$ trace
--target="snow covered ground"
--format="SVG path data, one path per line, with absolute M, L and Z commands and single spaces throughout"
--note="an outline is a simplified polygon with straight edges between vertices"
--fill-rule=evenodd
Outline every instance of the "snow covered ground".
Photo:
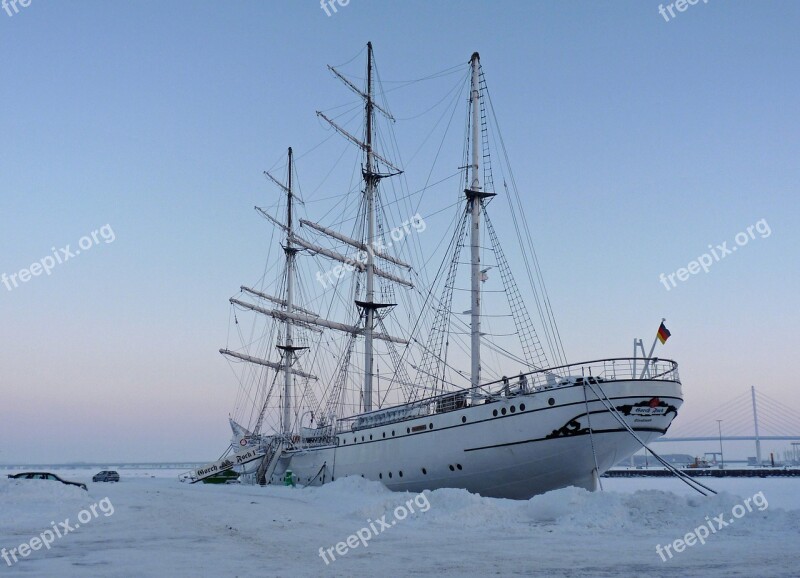
M 666 479 L 604 479 L 605 492 L 592 493 L 568 487 L 524 502 L 483 498 L 458 490 L 439 490 L 422 495 L 391 493 L 378 483 L 346 478 L 321 488 L 306 488 L 188 485 L 177 482 L 177 471 L 121 471 L 121 484 L 90 483 L 92 471 L 70 470 L 57 473 L 70 480 L 88 482 L 89 492 L 52 482 L 0 480 L 0 546 L 12 564 L 0 559 L 0 576 L 60 577 L 203 576 L 495 576 L 604 577 L 608 576 L 777 577 L 798 576 L 797 551 L 800 540 L 800 479 L 741 479 L 707 480 L 721 494 L 710 499 L 693 494 L 678 481 Z M 656 550 L 709 523 L 716 529 L 706 538 L 663 561 Z M 40 547 L 22 558 L 18 551 L 23 543 Z M 720 529 L 714 517 L 729 524 Z M 15 547 L 16 564 L 8 552 Z

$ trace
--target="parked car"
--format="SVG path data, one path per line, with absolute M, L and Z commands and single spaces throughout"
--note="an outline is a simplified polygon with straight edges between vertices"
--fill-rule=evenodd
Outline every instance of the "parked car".
M 46 472 L 21 472 L 23 473 L 9 474 L 7 478 L 16 479 L 33 479 L 57 481 L 67 485 L 71 485 L 76 486 L 88 491 L 87 487 L 84 483 L 67 481 L 54 474 Z
M 120 482 L 120 477 L 117 471 L 102 471 L 92 477 L 92 482 Z

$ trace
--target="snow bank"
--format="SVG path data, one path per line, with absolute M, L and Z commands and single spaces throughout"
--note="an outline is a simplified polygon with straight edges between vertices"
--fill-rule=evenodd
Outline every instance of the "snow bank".
M 108 495 L 117 510 L 112 517 L 101 516 L 56 542 L 50 551 L 37 551 L 7 570 L 13 576 L 73 576 L 101 577 L 200 576 L 224 574 L 307 577 L 312 576 L 436 575 L 447 576 L 526 575 L 589 577 L 646 574 L 657 578 L 753 576 L 792 578 L 798 575 L 789 552 L 800 542 L 800 509 L 786 510 L 772 503 L 761 512 L 757 505 L 707 540 L 665 561 L 658 556 L 655 546 L 669 544 L 721 514 L 729 521 L 733 509 L 762 488 L 766 499 L 796 491 L 796 480 L 736 482 L 716 496 L 704 497 L 628 484 L 629 491 L 590 492 L 570 487 L 524 501 L 484 498 L 462 490 L 446 489 L 416 493 L 390 492 L 382 484 L 351 476 L 321 487 L 191 486 L 166 478 L 138 478 L 119 484 L 91 484 L 89 492 L 55 482 L 0 479 L 0 547 L 16 547 L 60 520 L 75 519 L 78 511 Z M 391 525 L 372 536 L 368 546 L 359 546 L 325 564 L 319 549 L 335 547 L 382 517 Z M 394 517 L 395 510 L 412 502 L 415 512 L 405 517 Z
M 72 516 L 93 501 L 86 491 L 76 486 L 66 485 L 56 481 L 44 480 L 16 480 L 3 476 L 0 480 L 0 512 L 2 512 L 2 527 L 12 529 L 15 533 L 24 534 L 37 533 L 50 526 L 53 520 Z
M 762 494 L 766 501 L 753 500 L 751 496 L 739 496 L 723 492 L 710 497 L 681 495 L 657 490 L 640 490 L 630 494 L 611 492 L 591 493 L 581 489 L 567 488 L 532 498 L 526 505 L 532 523 L 557 525 L 561 529 L 577 532 L 584 531 L 610 531 L 627 530 L 639 532 L 660 531 L 665 528 L 690 529 L 709 522 L 711 518 L 724 514 L 724 520 L 729 521 L 734 518 L 734 507 L 740 521 L 724 527 L 724 531 L 743 535 L 758 533 L 790 532 L 797 533 L 800 529 L 800 511 L 789 511 L 769 506 L 768 495 Z
M 463 528 L 507 528 L 518 523 L 551 532 L 556 530 L 571 533 L 588 533 L 600 531 L 654 533 L 668 527 L 689 530 L 707 522 L 706 518 L 725 514 L 725 520 L 730 520 L 734 506 L 743 505 L 753 495 L 736 495 L 726 492 L 706 497 L 697 494 L 683 495 L 661 490 L 638 490 L 632 493 L 610 491 L 592 492 L 580 488 L 570 487 L 543 494 L 526 501 L 486 498 L 458 489 L 442 489 L 423 492 L 431 506 L 428 511 L 416 515 L 421 524 L 436 526 L 457 524 Z M 375 518 L 405 503 L 417 494 L 392 492 L 379 483 L 358 477 L 348 477 L 324 486 L 300 490 L 309 504 L 342 517 L 360 519 Z M 726 531 L 742 534 L 761 532 L 800 532 L 800 510 L 787 511 L 769 504 L 769 492 L 764 492 L 765 502 L 750 503 L 750 509 L 742 517 L 743 521 L 729 526 Z

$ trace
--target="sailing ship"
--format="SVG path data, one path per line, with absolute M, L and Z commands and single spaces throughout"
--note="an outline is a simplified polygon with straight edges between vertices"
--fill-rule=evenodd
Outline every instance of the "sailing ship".
M 462 77 L 469 92 L 460 196 L 447 254 L 430 282 L 386 243 L 386 203 L 381 194 L 382 182 L 402 174 L 401 164 L 377 147 L 376 116 L 393 121 L 389 108 L 375 96 L 376 73 L 372 44 L 368 43 L 364 89 L 334 67 L 328 69 L 358 97 L 363 115 L 363 137 L 357 136 L 321 111 L 317 113 L 322 121 L 357 148 L 361 157 L 359 199 L 352 235 L 308 219 L 297 219 L 298 196 L 292 148 L 288 149 L 286 180 L 264 172 L 281 194 L 280 214 L 256 207 L 281 236 L 282 270 L 264 283 L 277 291 L 242 286 L 241 295 L 230 299 L 236 324 L 243 310 L 264 320 L 262 340 L 242 336 L 243 346 L 219 350 L 233 363 L 241 362 L 242 383 L 248 386 L 238 405 L 246 410 L 230 420 L 233 436 L 228 453 L 218 462 L 190 473 L 188 481 L 196 481 L 226 469 L 238 468 L 242 480 L 262 484 L 322 485 L 351 475 L 382 482 L 391 490 L 415 492 L 446 487 L 464 489 L 485 496 L 522 499 L 569 485 L 594 490 L 605 471 L 666 432 L 683 401 L 677 363 L 659 358 L 608 358 L 579 363 L 567 363 L 533 248 L 518 193 L 510 214 L 545 335 L 546 354 L 487 210 L 495 196 L 489 142 L 490 101 L 478 53 L 472 55 Z M 298 260 L 308 257 L 335 267 L 335 274 L 317 275 L 327 297 L 308 299 L 312 291 L 298 279 Z M 484 296 L 490 293 L 505 297 L 509 334 L 491 332 Z M 408 294 L 414 295 L 420 308 L 390 327 L 400 302 L 413 303 Z M 468 323 L 454 313 L 454 293 L 469 297 Z M 307 300 L 333 312 L 335 302 L 346 317 L 338 320 L 315 312 Z M 469 271 L 469 285 L 458 286 L 458 271 L 463 263 Z M 485 291 L 489 270 L 500 290 Z M 509 335 L 519 344 L 515 351 L 503 344 Z M 343 287 L 343 272 L 352 273 L 349 291 Z M 497 363 L 487 371 L 486 351 Z M 378 361 L 390 367 L 380 374 Z

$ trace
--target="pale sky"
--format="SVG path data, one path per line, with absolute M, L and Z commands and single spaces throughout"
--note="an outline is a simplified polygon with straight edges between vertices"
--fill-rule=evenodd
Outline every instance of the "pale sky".
M 237 383 L 218 349 L 226 344 L 230 309 L 226 300 L 263 271 L 268 225 L 252 211 L 255 204 L 269 205 L 275 194 L 260 174 L 280 161 L 289 145 L 302 155 L 329 136 L 313 112 L 347 102 L 348 95 L 324 67 L 348 62 L 372 40 L 383 81 L 409 80 L 465 63 L 479 50 L 522 195 L 569 361 L 631 355 L 633 337 L 643 337 L 648 347 L 663 316 L 673 336 L 656 354 L 679 361 L 686 401 L 673 433 L 702 415 L 711 434 L 717 426 L 707 412 L 755 385 L 790 408 L 800 409 L 793 373 L 798 325 L 800 134 L 800 4 L 790 1 L 702 1 L 667 21 L 650 0 L 608 2 L 351 1 L 329 17 L 317 2 L 33 1 L 10 16 L 0 9 L 0 273 L 11 276 L 68 246 L 81 253 L 14 287 L 0 284 L 3 329 L 0 344 L 0 462 L 213 460 L 225 449 Z M 749 226 L 754 234 L 736 251 L 667 290 L 658 276 L 673 273 L 725 241 L 730 249 Z M 304 191 L 317 189 L 342 147 L 340 141 L 297 162 Z M 388 95 L 396 116 L 410 119 L 430 108 L 445 93 L 405 90 Z M 399 144 L 420 143 L 420 123 L 397 121 Z M 422 187 L 427 176 L 425 159 L 406 168 L 411 191 Z

